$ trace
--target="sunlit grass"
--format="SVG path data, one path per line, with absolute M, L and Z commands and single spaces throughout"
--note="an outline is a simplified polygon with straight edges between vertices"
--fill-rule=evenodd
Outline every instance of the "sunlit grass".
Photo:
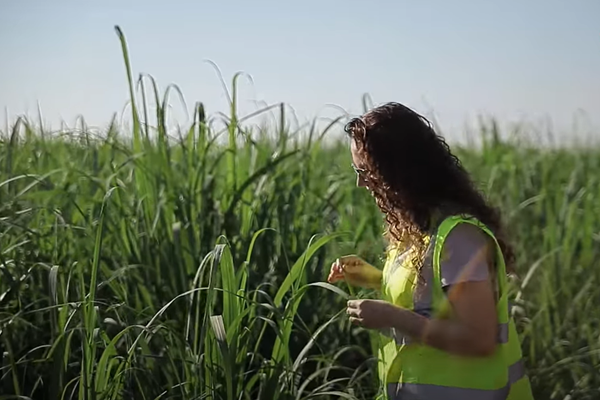
M 1 134 L 0 153 L 0 340 L 3 351 L 0 375 L 0 399 L 4 395 L 51 399 L 241 399 L 373 398 L 377 383 L 369 336 L 359 329 L 349 327 L 342 312 L 349 288 L 322 283 L 332 260 L 342 253 L 355 252 L 380 266 L 382 220 L 369 194 L 354 187 L 347 143 L 335 141 L 325 146 L 322 139 L 339 126 L 298 139 L 286 129 L 284 108 L 278 108 L 280 124 L 268 133 L 241 121 L 233 97 L 225 138 L 208 121 L 201 102 L 194 107 L 192 124 L 168 139 L 165 114 L 169 93 L 159 94 L 151 76 L 133 82 L 125 41 L 121 36 L 131 97 L 141 94 L 132 107 L 133 131 L 123 135 L 114 124 L 99 138 L 83 128 L 80 133 L 51 134 L 22 119 Z M 515 310 L 536 398 L 561 399 L 590 399 L 600 397 L 600 314 L 596 308 L 600 303 L 599 233 L 600 149 L 539 149 L 527 144 L 501 140 L 492 133 L 483 132 L 483 147 L 456 150 L 494 202 L 503 208 L 519 257 L 519 280 L 514 287 Z M 149 104 L 158 105 L 151 116 Z

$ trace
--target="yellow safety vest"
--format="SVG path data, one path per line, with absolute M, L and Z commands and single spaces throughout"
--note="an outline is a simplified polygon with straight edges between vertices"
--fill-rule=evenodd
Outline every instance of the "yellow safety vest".
M 498 345 L 495 353 L 488 357 L 462 357 L 425 345 L 413 342 L 393 332 L 388 336 L 381 336 L 381 344 L 379 352 L 379 377 L 385 385 L 386 398 L 390 400 L 414 400 L 418 399 L 439 400 L 533 400 L 529 381 L 524 368 L 520 343 L 514 322 L 510 315 L 507 294 L 507 282 L 505 262 L 497 242 L 492 232 L 485 226 L 474 218 L 453 216 L 443 220 L 438 227 L 437 232 L 428 238 L 429 245 L 433 247 L 432 265 L 433 271 L 432 302 L 432 317 L 445 318 L 450 305 L 442 289 L 441 280 L 440 260 L 444 242 L 452 229 L 460 223 L 470 223 L 476 225 L 493 238 L 497 248 L 496 267 L 499 299 L 497 303 L 498 319 Z M 416 270 L 410 264 L 410 251 L 400 255 L 392 249 L 389 253 L 383 272 L 382 292 L 385 299 L 398 306 L 409 309 L 414 309 L 414 295 L 417 284 Z M 402 265 L 397 265 L 399 260 Z

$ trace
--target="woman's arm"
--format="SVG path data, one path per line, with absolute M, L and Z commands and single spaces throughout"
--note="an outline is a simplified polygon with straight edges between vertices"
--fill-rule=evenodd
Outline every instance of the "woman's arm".
M 449 319 L 430 319 L 414 312 L 383 301 L 372 300 L 350 301 L 348 305 L 348 311 L 351 321 L 368 328 L 381 328 L 392 327 L 414 340 L 456 355 L 482 357 L 492 354 L 496 350 L 498 322 L 496 307 L 496 296 L 493 269 L 493 246 L 488 236 L 475 226 L 468 224 L 460 224 L 450 233 L 445 242 L 442 260 L 440 260 L 441 284 L 447 295 L 451 308 Z
M 494 245 L 488 236 L 477 227 L 469 224 L 461 224 L 454 228 L 446 239 L 440 262 L 440 282 L 447 295 L 451 308 L 450 318 L 446 319 L 429 319 L 409 311 L 394 306 L 392 313 L 394 317 L 391 325 L 415 340 L 451 353 L 466 356 L 486 356 L 494 352 L 497 344 L 497 324 L 496 298 L 493 262 Z
M 492 283 L 488 280 L 486 281 L 457 283 L 454 287 L 449 296 L 453 311 L 453 316 L 449 319 L 429 319 L 406 309 L 393 306 L 392 311 L 391 325 L 398 330 L 412 338 L 425 344 L 451 353 L 464 356 L 483 357 L 491 355 L 495 351 L 497 343 L 497 314 Z

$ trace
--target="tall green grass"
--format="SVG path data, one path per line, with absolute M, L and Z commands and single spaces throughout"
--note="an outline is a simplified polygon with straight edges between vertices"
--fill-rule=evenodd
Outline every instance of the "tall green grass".
M 3 349 L 0 370 L 0 398 L 63 399 L 246 399 L 373 398 L 378 388 L 369 334 L 349 326 L 342 313 L 348 289 L 323 283 L 331 261 L 340 254 L 355 251 L 379 266 L 384 244 L 381 239 L 382 220 L 369 194 L 355 188 L 346 142 L 323 139 L 340 129 L 335 123 L 323 131 L 310 130 L 301 138 L 289 132 L 283 107 L 268 108 L 279 112 L 279 125 L 268 130 L 252 126 L 237 114 L 234 76 L 226 129 L 216 130 L 201 103 L 195 104 L 192 123 L 169 137 L 166 124 L 170 87 L 162 95 L 149 75 L 133 80 L 125 39 L 119 30 L 130 92 L 133 130 L 124 136 L 114 122 L 100 137 L 90 133 L 82 120 L 80 129 L 53 135 L 30 121 L 19 120 L 3 135 L 0 145 L 0 345 Z M 598 253 L 600 206 L 596 200 L 599 194 L 600 149 L 540 149 L 525 142 L 501 140 L 494 126 L 482 128 L 483 146 L 455 150 L 493 201 L 503 209 L 518 252 L 520 278 L 514 286 L 515 311 L 536 399 L 591 399 L 600 397 L 599 270 Z

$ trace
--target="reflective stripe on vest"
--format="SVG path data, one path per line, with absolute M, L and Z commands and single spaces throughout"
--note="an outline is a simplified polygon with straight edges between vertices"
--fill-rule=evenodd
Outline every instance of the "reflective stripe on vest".
M 512 385 L 525 377 L 525 368 L 521 359 L 509 367 L 509 377 L 507 385 L 502 388 L 494 390 L 488 390 L 464 388 L 440 386 L 428 384 L 400 383 L 391 383 L 387 385 L 387 395 L 389 400 L 413 400 L 436 399 L 453 400 L 503 400 L 507 399 Z

